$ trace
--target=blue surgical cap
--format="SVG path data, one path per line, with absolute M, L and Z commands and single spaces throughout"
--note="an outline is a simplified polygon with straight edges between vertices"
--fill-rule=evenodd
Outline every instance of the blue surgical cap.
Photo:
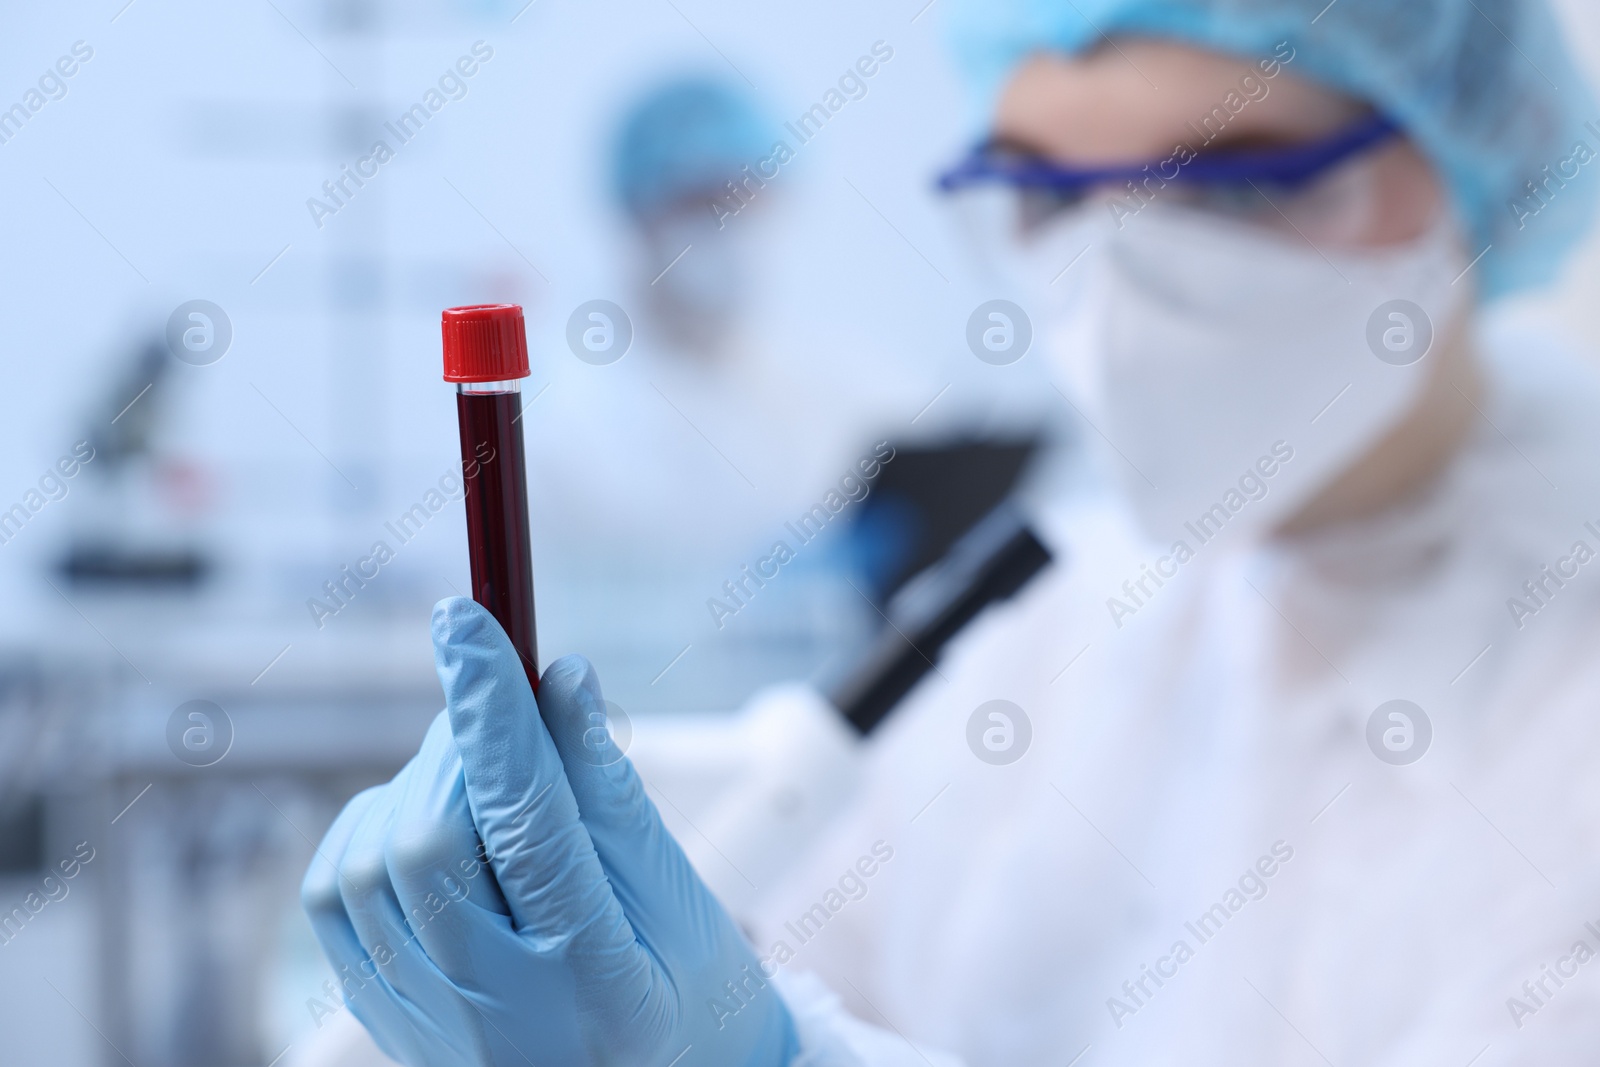
M 1474 245 L 1481 293 L 1489 299 L 1547 282 L 1591 220 L 1600 167 L 1600 114 L 1568 56 L 1543 0 L 1169 0 L 963 0 L 951 14 L 955 49 L 977 82 L 986 111 L 993 104 L 1011 69 L 1031 52 L 1083 52 L 1111 34 L 1172 39 L 1251 60 L 1268 59 L 1283 41 L 1295 50 L 1289 71 L 1366 101 L 1401 124 L 1442 175 Z
M 634 217 L 644 218 L 680 199 L 719 189 L 745 166 L 766 155 L 772 139 L 750 95 L 720 81 L 699 77 L 685 77 L 666 82 L 645 93 L 623 118 L 613 153 L 614 194 Z

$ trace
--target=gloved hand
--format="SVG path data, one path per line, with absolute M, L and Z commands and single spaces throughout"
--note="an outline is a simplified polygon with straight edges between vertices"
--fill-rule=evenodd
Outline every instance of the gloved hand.
M 493 617 L 471 600 L 454 598 L 435 606 L 432 625 L 437 667 L 447 701 L 414 759 L 392 781 L 355 797 L 330 828 L 304 881 L 302 899 L 350 1008 L 388 1055 L 410 1067 L 620 1065 L 631 1067 L 784 1067 L 798 1051 L 789 1013 L 729 917 L 696 875 L 604 726 L 604 708 L 595 671 L 580 657 L 564 657 L 545 670 L 536 704 L 517 655 Z

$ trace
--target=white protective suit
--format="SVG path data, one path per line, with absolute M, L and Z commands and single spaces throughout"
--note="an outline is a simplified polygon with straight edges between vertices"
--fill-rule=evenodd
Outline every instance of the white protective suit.
M 1106 602 L 1166 549 L 1143 545 L 1118 507 L 1106 502 L 1062 510 L 1048 528 L 1066 561 L 974 627 L 874 739 L 858 801 L 758 907 L 753 940 L 764 957 L 785 946 L 779 978 L 806 1049 L 797 1067 L 1084 1065 L 1589 1064 L 1600 1032 L 1600 714 L 1600 470 L 1600 386 L 1585 368 L 1522 334 L 1485 340 L 1488 387 L 1472 437 L 1424 496 L 1379 517 L 1269 547 L 1208 543 L 1119 627 Z M 1391 766 L 1369 748 L 1367 719 L 1382 702 L 1413 700 L 1432 721 L 1432 744 L 1417 763 Z M 991 766 L 968 749 L 968 719 L 981 703 L 1009 699 L 1030 718 L 1032 741 L 1019 762 Z M 345 1012 L 304 1065 L 352 1067 L 386 1062 Z
M 1266 548 L 1208 544 L 1118 628 L 1106 602 L 1166 549 L 1143 546 L 1114 508 L 1078 508 L 1054 529 L 1071 558 L 968 634 L 875 739 L 860 804 L 830 831 L 787 884 L 765 900 L 755 942 L 764 954 L 783 941 L 794 953 L 784 972 L 815 972 L 875 1034 L 837 1012 L 834 1024 L 867 1064 L 940 1062 L 940 1049 L 975 1067 L 1063 1064 L 1361 1065 L 1594 1063 L 1600 1031 L 1600 566 L 1600 388 L 1577 363 L 1522 334 L 1484 340 L 1489 386 L 1469 442 L 1429 493 L 1382 516 Z M 1368 748 L 1367 720 L 1380 703 L 1413 700 L 1432 720 L 1432 746 L 1418 763 L 1391 766 Z M 981 762 L 967 746 L 968 716 L 991 699 L 1014 701 L 1032 721 L 1031 748 L 1008 767 Z M 894 855 L 845 895 L 838 879 L 881 841 Z M 1544 582 L 1538 601 L 1523 586 Z

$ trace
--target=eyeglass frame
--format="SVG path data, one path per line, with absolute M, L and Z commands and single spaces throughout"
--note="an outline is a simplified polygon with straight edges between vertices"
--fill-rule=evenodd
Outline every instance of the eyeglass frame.
M 991 137 L 977 144 L 960 161 L 938 175 L 937 188 L 947 195 L 980 185 L 999 184 L 1021 190 L 1069 195 L 1086 193 L 1094 187 L 1156 179 L 1168 184 L 1223 185 L 1260 182 L 1291 191 L 1306 185 L 1355 156 L 1404 132 L 1401 126 L 1385 114 L 1373 112 L 1320 139 L 1288 146 L 1202 153 L 1188 148 L 1193 157 L 1170 175 L 1158 168 L 1173 162 L 1173 157 L 1153 162 L 1096 167 L 1070 167 L 1033 154 L 1020 153 Z

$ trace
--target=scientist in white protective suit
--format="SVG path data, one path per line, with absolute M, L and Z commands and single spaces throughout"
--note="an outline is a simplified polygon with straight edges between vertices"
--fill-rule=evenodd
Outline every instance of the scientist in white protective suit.
M 744 564 L 758 564 L 784 518 L 802 513 L 852 469 L 886 414 L 856 390 L 842 397 L 805 346 L 794 346 L 789 323 L 759 313 L 775 285 L 768 266 L 769 225 L 784 211 L 785 190 L 775 184 L 736 217 L 718 221 L 729 182 L 771 150 L 773 128 L 748 91 L 702 75 L 678 75 L 651 81 L 623 108 L 608 146 L 609 197 L 629 241 L 613 266 L 611 294 L 627 306 L 587 299 L 564 321 L 566 348 L 540 363 L 549 387 L 526 426 L 529 478 L 544 504 L 532 515 L 534 545 L 561 565 L 541 572 L 546 643 L 580 649 L 607 669 L 608 696 L 631 708 L 646 697 L 681 701 L 688 692 L 716 707 L 733 707 L 761 683 L 838 649 L 848 635 L 824 630 L 822 622 L 855 605 L 870 613 L 842 576 L 841 554 L 810 553 L 761 599 L 761 626 L 742 626 L 737 635 L 722 633 L 723 618 L 707 606 Z M 697 647 L 657 686 L 651 682 L 690 643 Z
M 944 177 L 955 197 L 1017 190 L 1016 249 L 1038 295 L 1020 298 L 1101 448 L 1113 492 L 1059 508 L 1048 529 L 1073 557 L 965 637 L 869 745 L 855 798 L 777 883 L 737 907 L 748 938 L 688 862 L 605 729 L 595 673 L 576 657 L 549 666 L 535 701 L 501 632 L 471 601 L 443 601 L 432 623 L 447 705 L 414 761 L 393 782 L 356 797 L 330 830 L 305 884 L 305 902 L 352 1010 L 388 1055 L 406 1064 L 873 1065 L 1591 1064 L 1600 1027 L 1600 394 L 1590 373 L 1543 339 L 1494 324 L 1493 301 L 1547 280 L 1588 217 L 1600 131 L 1547 12 L 1536 2 L 1342 0 L 1326 7 L 1275 0 L 1021 0 L 967 8 L 957 34 L 991 103 L 989 141 Z

